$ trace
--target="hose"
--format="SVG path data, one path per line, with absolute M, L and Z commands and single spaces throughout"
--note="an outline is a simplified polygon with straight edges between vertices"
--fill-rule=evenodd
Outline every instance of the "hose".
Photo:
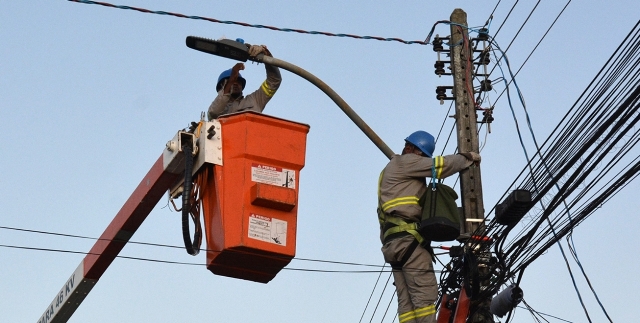
M 184 243 L 187 253 L 194 256 L 199 253 L 202 240 L 202 234 L 199 213 L 198 200 L 193 198 L 194 193 L 197 194 L 197 190 L 193 190 L 193 180 L 192 176 L 193 164 L 193 159 L 192 146 L 189 144 L 185 144 L 182 148 L 185 158 L 185 168 L 184 187 L 182 195 L 182 230 Z M 191 241 L 189 225 L 189 216 L 193 220 L 195 229 L 193 239 Z M 194 203 L 191 202 L 195 199 Z

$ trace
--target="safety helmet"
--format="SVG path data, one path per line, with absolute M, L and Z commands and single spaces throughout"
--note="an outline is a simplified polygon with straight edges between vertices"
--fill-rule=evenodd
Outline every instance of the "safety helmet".
M 435 147 L 435 140 L 433 136 L 427 132 L 423 131 L 417 131 L 406 137 L 405 141 L 412 144 L 422 151 L 425 154 L 429 157 L 432 157 Z
M 216 92 L 220 91 L 222 87 L 223 81 L 229 79 L 231 75 L 232 69 L 229 69 L 222 72 L 219 77 L 218 80 L 216 87 Z M 239 74 L 238 75 L 237 81 L 241 84 L 242 89 L 244 90 L 246 84 L 246 80 Z

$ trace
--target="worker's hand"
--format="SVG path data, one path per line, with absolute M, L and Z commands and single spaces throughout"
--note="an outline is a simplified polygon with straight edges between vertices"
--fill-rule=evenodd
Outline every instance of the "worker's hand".
M 232 68 L 231 74 L 229 78 L 228 78 L 223 86 L 223 94 L 226 95 L 234 93 L 238 93 L 239 90 L 240 94 L 242 90 L 241 88 L 237 89 L 234 91 L 233 87 L 237 80 L 239 73 L 240 70 L 244 70 L 244 64 L 242 63 L 236 63 Z
M 479 164 L 481 160 L 481 156 L 477 153 L 473 152 L 463 152 L 465 153 L 460 153 L 458 154 L 462 155 L 470 161 L 472 161 L 476 164 Z
M 230 78 L 235 79 L 236 79 L 238 74 L 240 70 L 244 70 L 244 64 L 242 63 L 236 63 L 232 68 L 232 70 Z
M 251 57 L 255 57 L 261 53 L 267 56 L 272 56 L 271 54 L 265 45 L 251 45 L 251 47 L 249 49 L 249 56 Z

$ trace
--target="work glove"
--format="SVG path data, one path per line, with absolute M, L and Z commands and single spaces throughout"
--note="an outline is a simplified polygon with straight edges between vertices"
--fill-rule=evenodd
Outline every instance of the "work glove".
M 460 153 L 458 154 L 462 155 L 470 161 L 472 161 L 476 164 L 479 164 L 481 160 L 481 156 L 477 153 L 473 152 L 463 152 L 465 153 Z
M 251 45 L 249 49 L 249 56 L 251 57 L 255 57 L 261 53 L 267 56 L 272 56 L 266 46 L 262 45 Z

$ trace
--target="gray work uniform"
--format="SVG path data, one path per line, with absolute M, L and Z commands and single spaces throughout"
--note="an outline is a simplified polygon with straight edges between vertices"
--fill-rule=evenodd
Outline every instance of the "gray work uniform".
M 384 211 L 384 217 L 397 217 L 408 223 L 420 222 L 422 211 L 418 201 L 427 188 L 426 183 L 432 176 L 433 159 L 410 153 L 402 155 L 394 155 L 381 174 L 379 188 L 379 204 Z M 434 274 L 431 253 L 423 246 L 417 246 L 400 269 L 396 266 L 393 271 L 398 300 L 398 317 L 400 323 L 414 323 L 435 322 L 435 304 L 438 294 L 436 278 Z M 383 241 L 382 252 L 386 262 L 392 264 L 401 262 L 405 257 L 407 251 L 416 238 L 410 234 Z M 467 160 L 463 155 L 446 155 L 443 163 L 436 168 L 437 179 L 444 178 L 454 174 L 470 166 L 474 162 Z M 381 231 L 381 238 L 385 234 Z
M 209 107 L 208 112 L 208 119 L 211 120 L 215 119 L 222 115 L 242 111 L 254 111 L 260 113 L 263 111 L 266 105 L 273 96 L 281 84 L 281 75 L 278 68 L 269 64 L 265 64 L 267 78 L 256 91 L 246 96 L 242 96 L 234 100 L 231 100 L 230 94 L 223 94 L 224 89 L 221 89 L 218 94 Z

